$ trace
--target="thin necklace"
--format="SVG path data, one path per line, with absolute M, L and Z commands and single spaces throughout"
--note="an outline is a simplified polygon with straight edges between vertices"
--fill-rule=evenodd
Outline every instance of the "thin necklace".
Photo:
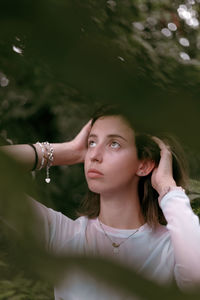
M 110 237 L 105 231 L 103 227 L 103 225 L 100 221 L 98 217 L 98 220 L 99 224 L 105 235 L 109 240 L 111 243 L 113 247 L 113 252 L 114 254 L 118 254 L 119 252 L 119 247 L 124 243 L 131 237 L 139 231 L 139 229 L 138 229 L 135 231 L 129 236 L 124 240 L 122 242 L 118 243 L 114 242 Z

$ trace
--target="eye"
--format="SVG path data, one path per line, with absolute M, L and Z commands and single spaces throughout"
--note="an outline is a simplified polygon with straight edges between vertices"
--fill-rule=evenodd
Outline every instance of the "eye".
M 118 142 L 114 141 L 111 143 L 111 148 L 116 149 L 120 148 L 120 144 Z
M 96 142 L 92 140 L 91 140 L 89 141 L 88 142 L 88 147 L 95 147 L 96 146 Z

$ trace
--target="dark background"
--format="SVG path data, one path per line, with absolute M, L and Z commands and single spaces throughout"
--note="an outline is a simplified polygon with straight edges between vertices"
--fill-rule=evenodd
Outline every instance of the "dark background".
M 154 134 L 162 132 L 170 132 L 176 135 L 184 147 L 190 167 L 190 178 L 200 180 L 200 154 L 199 122 L 200 102 L 199 96 L 200 86 L 200 28 L 193 25 L 199 21 L 199 1 L 159 1 L 141 0 L 105 1 L 29 0 L 0 0 L 0 136 L 1 144 L 20 143 L 33 143 L 38 141 L 61 142 L 72 139 L 88 120 L 96 107 L 104 103 L 121 103 L 131 113 L 138 128 Z M 76 209 L 86 190 L 86 185 L 82 165 L 50 168 L 52 182 L 48 185 L 44 182 L 45 172 L 34 173 L 33 180 L 37 186 L 38 193 L 44 203 L 74 218 Z M 194 12 L 186 20 L 181 12 Z M 183 37 L 190 46 L 183 46 L 179 41 Z M 177 27 L 175 31 L 169 29 L 171 23 Z

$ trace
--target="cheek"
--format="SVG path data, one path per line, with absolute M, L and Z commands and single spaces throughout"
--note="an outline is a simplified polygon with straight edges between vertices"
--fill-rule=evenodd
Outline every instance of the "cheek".
M 89 161 L 90 153 L 89 155 L 89 150 L 88 148 L 85 154 L 84 161 L 84 163 L 87 163 Z
M 130 154 L 125 154 L 120 157 L 117 157 L 117 158 L 114 163 L 112 163 L 113 168 L 113 172 L 118 172 L 116 173 L 121 174 L 123 173 L 123 175 L 127 173 L 127 175 L 130 174 L 134 174 L 137 170 L 139 165 L 139 161 L 138 161 L 137 157 L 133 156 L 132 153 Z
M 86 153 L 84 161 L 84 171 L 86 175 L 86 169 L 88 165 L 88 160 L 89 162 L 88 157 L 88 156 Z

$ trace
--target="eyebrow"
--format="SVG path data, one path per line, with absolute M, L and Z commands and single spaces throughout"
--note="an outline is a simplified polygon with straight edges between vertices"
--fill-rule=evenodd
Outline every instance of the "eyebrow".
M 127 140 L 123 137 L 117 134 L 110 134 L 105 137 L 112 138 L 120 138 L 127 142 Z M 89 138 L 93 137 L 97 138 L 99 137 L 95 134 L 93 134 L 89 135 L 88 139 Z

